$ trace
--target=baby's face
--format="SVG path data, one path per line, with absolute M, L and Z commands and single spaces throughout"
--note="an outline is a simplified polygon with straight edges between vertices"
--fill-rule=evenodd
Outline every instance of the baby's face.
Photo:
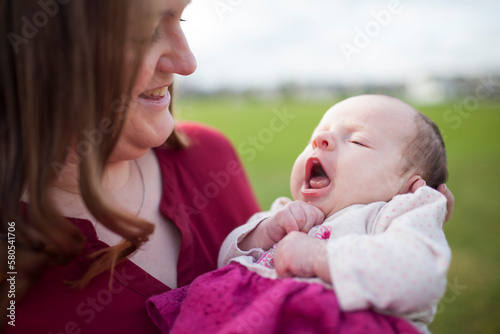
M 301 200 L 319 207 L 327 217 L 351 204 L 366 204 L 378 201 L 388 201 L 398 193 L 405 192 L 408 176 L 401 173 L 401 163 L 403 151 L 409 142 L 417 134 L 413 119 L 415 111 L 403 102 L 389 97 L 366 95 L 348 99 L 337 104 L 328 110 L 313 133 L 309 144 L 297 159 L 292 169 L 291 182 L 291 190 L 294 200 Z

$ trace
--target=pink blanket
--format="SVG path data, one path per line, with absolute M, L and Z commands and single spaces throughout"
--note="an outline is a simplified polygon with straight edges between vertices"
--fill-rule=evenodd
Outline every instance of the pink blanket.
M 418 334 L 417 330 L 403 319 L 379 314 L 369 310 L 354 312 L 342 312 L 339 307 L 335 293 L 319 284 L 300 282 L 290 279 L 268 279 L 252 272 L 236 262 L 218 270 L 200 276 L 190 285 L 150 298 L 147 302 L 148 313 L 162 333 L 254 333 L 258 334 L 275 333 L 327 333 L 360 334 L 395 333 Z

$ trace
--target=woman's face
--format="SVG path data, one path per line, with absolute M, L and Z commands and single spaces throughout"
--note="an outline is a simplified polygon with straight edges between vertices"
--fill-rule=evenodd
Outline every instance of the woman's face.
M 170 101 L 170 96 L 167 88 L 173 83 L 173 74 L 188 75 L 193 73 L 196 68 L 196 61 L 189 47 L 181 27 L 181 18 L 185 7 L 189 4 L 190 0 L 163 0 L 156 16 L 157 23 L 155 30 L 151 32 L 152 44 L 147 50 L 133 90 L 129 113 L 120 138 L 111 157 L 114 161 L 135 159 L 149 149 L 161 145 L 173 131 L 174 121 L 169 109 Z

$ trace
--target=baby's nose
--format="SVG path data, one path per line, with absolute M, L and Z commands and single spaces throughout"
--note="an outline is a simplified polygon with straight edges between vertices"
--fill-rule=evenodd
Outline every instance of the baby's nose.
M 313 139 L 312 144 L 312 148 L 315 149 L 319 148 L 322 149 L 333 150 L 334 146 L 333 144 L 333 140 L 329 134 L 325 133 L 320 133 Z

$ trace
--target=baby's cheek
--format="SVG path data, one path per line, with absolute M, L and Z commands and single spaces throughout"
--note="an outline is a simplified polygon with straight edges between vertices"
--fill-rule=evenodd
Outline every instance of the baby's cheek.
M 300 191 L 304 181 L 304 172 L 300 172 L 305 168 L 300 166 L 302 164 L 298 161 L 297 160 L 292 169 L 292 171 L 290 181 L 290 188 L 293 199 L 296 200 L 300 199 L 300 197 L 301 191 Z

